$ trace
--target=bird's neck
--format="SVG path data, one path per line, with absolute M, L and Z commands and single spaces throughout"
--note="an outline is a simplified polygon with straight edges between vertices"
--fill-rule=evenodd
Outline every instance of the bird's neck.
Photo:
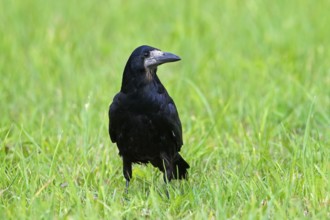
M 124 73 L 122 82 L 121 91 L 127 94 L 130 93 L 134 93 L 143 91 L 147 89 L 148 90 L 158 90 L 158 86 L 162 86 L 158 77 L 156 73 L 156 69 L 151 72 L 149 72 L 136 74 L 135 77 L 130 77 L 133 75 L 129 73 Z

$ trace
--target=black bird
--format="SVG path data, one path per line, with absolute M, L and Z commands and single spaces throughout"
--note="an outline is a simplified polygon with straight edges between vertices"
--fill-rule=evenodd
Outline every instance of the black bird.
M 115 96 L 109 110 L 109 133 L 111 141 L 118 144 L 119 154 L 122 158 L 123 162 L 123 174 L 126 180 L 126 186 L 127 188 L 132 177 L 132 163 L 150 163 L 164 173 L 164 178 L 165 182 L 175 179 L 182 179 L 187 177 L 187 170 L 190 166 L 181 156 L 178 152 L 183 144 L 182 137 L 182 127 L 176 107 L 173 101 L 160 81 L 156 73 L 158 66 L 164 63 L 179 61 L 179 57 L 171 53 L 165 52 L 149 46 L 140 46 L 133 51 L 126 64 L 123 74 L 121 89 L 119 93 Z

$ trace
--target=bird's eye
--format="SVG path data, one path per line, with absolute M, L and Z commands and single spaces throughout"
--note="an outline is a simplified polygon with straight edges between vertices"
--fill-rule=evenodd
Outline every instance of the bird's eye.
M 144 52 L 144 57 L 149 57 L 149 54 L 151 53 L 147 52 Z

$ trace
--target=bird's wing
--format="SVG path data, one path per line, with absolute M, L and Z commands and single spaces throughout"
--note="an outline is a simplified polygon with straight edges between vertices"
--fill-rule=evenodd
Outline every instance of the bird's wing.
M 169 102 L 166 104 L 165 108 L 162 108 L 161 113 L 161 114 L 163 118 L 164 125 L 170 130 L 179 150 L 180 150 L 182 145 L 183 145 L 182 134 L 182 127 L 181 122 L 179 118 L 178 112 L 176 107 L 175 104 L 171 98 L 170 98 Z
M 118 119 L 120 112 L 120 106 L 121 100 L 125 95 L 121 93 L 118 93 L 114 98 L 109 108 L 109 114 L 108 112 L 109 118 L 109 132 L 110 138 L 113 143 L 117 142 L 117 134 L 116 130 L 118 129 Z

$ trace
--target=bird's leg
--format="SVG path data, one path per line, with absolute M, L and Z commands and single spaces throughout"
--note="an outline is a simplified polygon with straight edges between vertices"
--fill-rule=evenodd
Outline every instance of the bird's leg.
M 169 191 L 168 190 L 168 186 L 166 184 L 166 189 L 165 194 L 167 199 L 170 199 Z
M 171 164 L 172 163 L 164 163 L 165 168 L 164 171 L 165 169 L 164 174 L 164 180 L 166 184 L 166 192 L 165 192 L 167 199 L 170 199 L 170 197 L 168 189 L 169 185 L 167 184 L 171 181 L 172 177 L 173 170 Z
M 168 188 L 168 184 L 171 180 L 173 176 L 173 165 L 171 161 L 169 160 L 167 156 L 163 154 L 162 156 L 164 171 L 164 180 L 166 184 L 166 191 L 165 193 L 167 198 L 170 199 Z
M 129 182 L 130 181 L 126 179 L 126 182 L 125 193 L 128 194 Z
M 165 153 L 164 152 L 161 156 L 162 158 L 164 170 L 164 180 L 166 183 L 170 182 L 173 177 L 173 163 Z
M 171 164 L 170 164 L 165 167 L 164 180 L 167 184 L 168 183 L 172 180 L 173 174 L 173 168 Z
M 123 174 L 126 180 L 126 187 L 125 191 L 127 195 L 128 193 L 128 189 L 130 180 L 132 177 L 132 163 L 126 159 L 124 157 L 123 160 Z

